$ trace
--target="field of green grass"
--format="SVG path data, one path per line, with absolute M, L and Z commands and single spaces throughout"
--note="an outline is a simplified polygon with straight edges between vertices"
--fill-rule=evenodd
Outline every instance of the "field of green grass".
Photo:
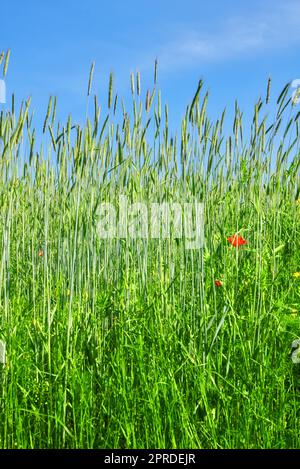
M 211 121 L 206 110 L 208 97 L 202 82 L 186 111 L 176 135 L 169 130 L 167 105 L 162 105 L 155 75 L 153 88 L 141 95 L 139 75 L 131 76 L 132 108 L 126 109 L 114 90 L 113 75 L 109 79 L 108 102 L 99 104 L 92 94 L 92 67 L 88 86 L 86 120 L 83 128 L 70 118 L 66 123 L 56 122 L 56 98 L 50 98 L 43 129 L 35 129 L 29 99 L 18 110 L 13 98 L 0 110 L 0 338 L 6 345 L 6 360 L 0 367 L 0 448 L 299 448 L 300 410 L 300 365 L 291 360 L 291 343 L 300 336 L 300 163 L 299 111 L 287 84 L 276 102 L 269 84 L 265 94 L 253 107 L 253 121 L 250 127 L 244 128 L 242 112 L 236 104 L 231 136 L 224 132 L 225 112 L 216 121 Z M 204 247 L 199 249 L 186 249 L 185 238 L 134 239 L 130 238 L 100 239 L 97 229 L 97 215 L 100 202 L 117 204 L 120 195 L 127 195 L 129 202 L 204 202 Z M 35 143 L 43 131 L 43 146 Z M 1 66 L 5 69 L 5 54 Z

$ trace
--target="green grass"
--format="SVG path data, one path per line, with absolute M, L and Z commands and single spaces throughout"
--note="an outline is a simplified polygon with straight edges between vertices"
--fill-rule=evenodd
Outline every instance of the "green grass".
M 6 342 L 7 363 L 0 371 L 0 448 L 299 448 L 299 403 L 300 369 L 289 357 L 291 343 L 300 333 L 300 280 L 291 274 L 300 270 L 299 139 L 297 107 L 291 103 L 288 86 L 278 100 L 275 120 L 270 119 L 264 98 L 256 104 L 251 129 L 243 130 L 242 115 L 237 105 L 232 135 L 223 135 L 224 114 L 215 122 L 210 121 L 206 111 L 207 98 L 201 83 L 183 118 L 180 135 L 172 135 L 168 127 L 168 108 L 162 109 L 160 94 L 155 85 L 145 97 L 140 96 L 140 77 L 131 77 L 133 107 L 127 111 L 116 96 L 110 75 L 107 114 L 102 110 L 100 118 L 97 99 L 87 103 L 87 122 L 82 129 L 70 119 L 66 124 L 56 123 L 54 98 L 50 100 L 44 126 L 44 145 L 36 149 L 30 104 L 25 102 L 18 113 L 14 106 L 0 114 L 0 256 L 0 338 Z M 186 250 L 184 239 L 123 239 L 101 240 L 97 234 L 97 208 L 101 202 L 114 202 L 124 193 L 130 201 L 202 201 L 205 205 L 205 244 L 203 249 Z M 235 249 L 226 238 L 238 232 L 248 241 L 246 245 Z M 86 99 L 91 99 L 93 64 Z M 222 281 L 222 287 L 214 286 L 217 279 Z

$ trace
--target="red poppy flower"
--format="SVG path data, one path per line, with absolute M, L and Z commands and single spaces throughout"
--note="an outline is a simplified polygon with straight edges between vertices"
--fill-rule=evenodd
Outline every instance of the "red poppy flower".
M 247 241 L 242 237 L 235 234 L 235 235 L 228 237 L 227 239 L 230 244 L 235 247 L 238 247 L 242 245 L 247 244 Z
M 223 285 L 221 281 L 219 280 L 215 280 L 215 286 L 220 287 Z

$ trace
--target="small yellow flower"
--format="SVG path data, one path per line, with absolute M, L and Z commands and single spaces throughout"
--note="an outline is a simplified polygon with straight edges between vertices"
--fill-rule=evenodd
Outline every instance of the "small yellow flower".
M 296 201 L 296 205 L 300 206 L 300 199 L 299 197 Z
M 291 275 L 295 278 L 300 278 L 300 272 L 295 272 Z

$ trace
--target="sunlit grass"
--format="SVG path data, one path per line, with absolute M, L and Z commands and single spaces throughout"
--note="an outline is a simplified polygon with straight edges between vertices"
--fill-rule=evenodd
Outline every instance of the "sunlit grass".
M 225 113 L 215 122 L 209 120 L 206 111 L 208 97 L 201 82 L 182 121 L 180 134 L 171 135 L 168 125 L 168 107 L 163 108 L 156 83 L 142 98 L 140 90 L 140 77 L 131 76 L 132 109 L 125 110 L 121 100 L 116 98 L 112 74 L 109 80 L 108 109 L 100 114 L 97 99 L 87 104 L 87 120 L 83 129 L 69 118 L 66 124 L 56 123 L 56 99 L 50 99 L 43 128 L 49 145 L 37 149 L 29 101 L 22 104 L 21 111 L 5 108 L 0 115 L 0 233 L 1 251 L 0 274 L 0 339 L 6 343 L 6 364 L 1 368 L 0 447 L 5 448 L 293 448 L 299 447 L 299 367 L 289 358 L 291 344 L 300 334 L 300 312 L 299 137 L 297 108 L 291 102 L 288 85 L 279 98 L 274 122 L 267 115 L 269 96 L 256 102 L 252 128 L 243 130 L 242 114 L 237 105 L 232 136 L 223 133 Z M 97 208 L 101 202 L 116 202 L 122 193 L 131 201 L 199 201 L 205 203 L 205 244 L 203 249 L 187 250 L 182 239 L 100 239 L 97 233 Z M 93 63 L 87 93 L 91 99 Z

